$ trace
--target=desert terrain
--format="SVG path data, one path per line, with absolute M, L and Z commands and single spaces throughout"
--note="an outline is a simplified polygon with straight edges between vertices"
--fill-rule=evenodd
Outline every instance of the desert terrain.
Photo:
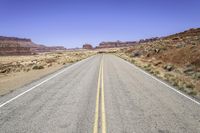
M 113 50 L 114 53 L 120 57 L 140 67 L 146 71 L 162 79 L 173 86 L 195 98 L 200 99 L 200 29 L 198 28 L 196 29 L 192 29 L 179 33 L 164 37 L 144 40 L 137 42 L 134 46 Z
M 0 120 L 0 130 L 8 132 L 83 132 L 96 132 L 99 130 L 110 132 L 120 133 L 125 132 L 164 132 L 190 132 L 195 133 L 200 131 L 199 125 L 200 111 L 199 104 L 200 106 L 200 63 L 200 29 L 191 29 L 186 31 L 165 37 L 158 37 L 136 41 L 131 41 L 101 42 L 98 46 L 94 47 L 90 44 L 84 44 L 82 49 L 75 49 L 67 50 L 60 47 L 49 47 L 36 45 L 29 40 L 19 39 L 14 38 L 14 41 L 6 40 L 11 44 L 7 45 L 1 43 L 2 48 L 0 59 L 0 107 L 1 111 Z
M 75 62 L 93 55 L 97 53 L 104 53 L 113 54 L 118 56 L 134 64 L 157 77 L 163 80 L 173 86 L 179 90 L 184 92 L 190 95 L 195 98 L 200 99 L 200 28 L 190 29 L 186 31 L 163 37 L 157 37 L 146 39 L 142 39 L 138 41 L 128 41 L 124 42 L 120 41 L 112 42 L 101 42 L 98 46 L 94 47 L 90 44 L 84 44 L 82 49 L 78 50 L 66 50 L 62 47 L 58 46 L 52 47 L 47 47 L 42 45 L 38 45 L 34 43 L 29 39 L 11 38 L 1 37 L 0 45 L 10 53 L 15 56 L 6 56 L 4 49 L 0 52 L 5 56 L 0 56 L 0 95 L 3 95 L 23 85 L 39 78 L 49 73 L 51 73 L 63 67 Z M 18 45 L 23 48 L 29 48 L 27 49 L 19 49 Z M 61 50 L 59 51 L 55 52 L 57 50 Z M 25 54 L 27 55 L 20 55 Z
M 93 51 L 84 50 L 80 50 L 78 51 L 58 51 L 41 53 L 36 55 L 12 56 L 0 56 L 0 96 L 2 96 L 22 86 L 40 78 L 44 76 L 54 72 L 58 70 L 71 64 L 86 58 L 95 54 L 97 52 Z

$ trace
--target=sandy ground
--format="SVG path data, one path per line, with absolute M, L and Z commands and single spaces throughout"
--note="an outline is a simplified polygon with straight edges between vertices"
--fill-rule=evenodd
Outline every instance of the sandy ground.
M 88 51 L 84 50 L 86 51 L 68 51 L 58 52 L 44 53 L 36 55 L 22 56 L 0 56 L 0 96 L 4 95 L 18 88 L 42 77 L 58 70 L 66 65 L 71 64 L 86 58 L 95 54 L 96 52 L 92 51 Z
M 36 70 L 35 71 L 23 72 L 13 73 L 5 75 L 0 75 L 0 96 L 1 96 L 13 91 L 14 90 L 18 88 L 35 80 L 40 78 L 53 72 L 58 70 L 59 69 L 63 67 L 63 65 L 58 65 L 44 69 Z

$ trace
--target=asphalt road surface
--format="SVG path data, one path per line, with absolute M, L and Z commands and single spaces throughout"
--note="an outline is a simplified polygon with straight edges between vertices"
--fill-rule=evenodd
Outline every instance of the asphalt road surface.
M 113 55 L 105 55 L 97 55 L 81 61 L 63 69 L 53 74 L 47 76 L 21 88 L 7 95 L 0 97 L 0 133 L 84 133 L 200 133 L 200 104 L 181 93 L 174 90 L 165 84 L 146 74 L 134 66 L 119 58 Z

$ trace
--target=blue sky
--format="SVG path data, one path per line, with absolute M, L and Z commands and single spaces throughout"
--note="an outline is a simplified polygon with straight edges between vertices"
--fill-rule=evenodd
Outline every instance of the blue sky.
M 200 27 L 200 0 L 0 0 L 0 35 L 5 36 L 12 36 L 30 38 L 36 43 L 50 45 L 63 45 L 68 48 L 81 47 L 83 43 L 90 43 L 95 46 L 102 41 L 114 41 L 118 40 L 125 41 L 139 40 L 139 39 L 159 36 L 163 36 L 182 31 L 187 29 Z

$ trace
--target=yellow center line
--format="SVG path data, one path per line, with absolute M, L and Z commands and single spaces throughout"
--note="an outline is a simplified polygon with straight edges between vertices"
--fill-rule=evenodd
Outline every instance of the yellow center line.
M 101 71 L 102 69 L 101 82 L 101 88 L 102 86 L 101 91 L 101 109 L 102 113 L 101 111 L 102 115 L 101 114 L 102 117 L 102 133 L 106 133 L 106 116 L 105 112 L 106 114 L 105 110 L 105 106 L 104 91 L 104 79 L 103 64 L 103 60 L 102 63 L 102 67 Z
M 93 129 L 93 133 L 98 133 L 98 125 L 99 111 L 99 102 L 100 88 L 100 80 L 101 78 L 100 77 L 101 75 L 102 63 L 100 65 L 98 79 L 97 91 L 96 100 L 95 115 L 95 120 Z
M 103 56 L 102 58 L 99 70 L 98 80 L 97 91 L 96 100 L 95 115 L 95 119 L 93 129 L 93 133 L 98 133 L 98 128 L 99 112 L 99 106 L 100 92 L 101 90 L 101 114 L 102 120 L 101 118 L 102 133 L 106 133 L 106 121 L 105 106 L 104 90 L 104 78 L 103 73 L 104 75 L 103 70 Z

